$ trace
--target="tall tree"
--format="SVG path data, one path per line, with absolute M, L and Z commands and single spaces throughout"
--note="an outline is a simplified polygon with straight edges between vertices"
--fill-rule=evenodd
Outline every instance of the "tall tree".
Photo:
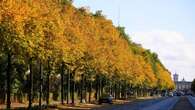
M 195 94 L 195 78 L 192 82 L 191 89 Z

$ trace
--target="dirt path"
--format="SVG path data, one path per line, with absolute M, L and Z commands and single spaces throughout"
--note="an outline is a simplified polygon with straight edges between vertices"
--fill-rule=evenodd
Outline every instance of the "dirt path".
M 175 105 L 172 110 L 194 110 L 193 107 L 187 98 L 188 97 L 181 97 L 180 99 Z

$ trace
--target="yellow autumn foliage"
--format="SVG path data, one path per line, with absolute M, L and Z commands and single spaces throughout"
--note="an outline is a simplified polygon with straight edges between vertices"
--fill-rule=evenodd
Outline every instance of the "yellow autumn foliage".
M 117 28 L 113 25 L 112 21 L 107 19 L 103 16 L 94 15 L 94 14 L 86 12 L 86 10 L 82 8 L 78 9 L 70 4 L 62 4 L 58 1 L 52 0 L 2 0 L 0 3 L 0 29 L 8 29 L 12 28 L 11 32 L 7 30 L 7 33 L 12 33 L 16 36 L 8 35 L 2 31 L 0 32 L 6 36 L 0 36 L 1 50 L 5 50 L 5 45 L 11 49 L 13 53 L 21 55 L 25 57 L 35 57 L 42 60 L 47 60 L 52 57 L 58 61 L 65 62 L 70 68 L 77 67 L 82 69 L 84 64 L 97 71 L 93 74 L 103 74 L 109 79 L 116 76 L 117 80 L 126 80 L 130 84 L 136 86 L 141 86 L 147 88 L 155 88 L 159 86 L 162 89 L 172 89 L 174 85 L 169 72 L 160 65 L 158 61 L 150 62 L 148 56 L 141 54 L 147 50 L 131 42 L 127 41 Z M 6 17 L 11 17 L 9 21 L 5 21 Z M 84 61 L 84 59 L 90 55 L 90 59 Z M 9 24 L 8 27 L 4 26 L 5 23 Z M 15 47 L 12 45 L 18 45 Z

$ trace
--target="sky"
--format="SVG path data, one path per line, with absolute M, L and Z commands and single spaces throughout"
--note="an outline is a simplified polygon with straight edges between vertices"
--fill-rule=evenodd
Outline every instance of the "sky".
M 135 42 L 142 45 L 145 48 L 157 53 L 159 57 L 162 62 L 173 74 L 175 73 L 179 74 L 179 80 L 185 79 L 187 81 L 192 81 L 195 77 L 195 0 L 74 0 L 74 5 L 77 7 L 89 7 L 90 11 L 94 12 L 98 10 L 102 10 L 107 19 L 111 19 L 115 25 L 124 26 L 131 39 Z

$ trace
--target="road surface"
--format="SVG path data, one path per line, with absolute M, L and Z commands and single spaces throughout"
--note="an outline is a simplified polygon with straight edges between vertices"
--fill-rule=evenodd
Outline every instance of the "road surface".
M 189 101 L 187 97 L 181 97 L 180 99 L 175 105 L 172 110 L 194 110 L 192 105 Z
M 173 97 L 161 98 L 157 99 L 149 100 L 138 102 L 132 102 L 122 105 L 116 105 L 94 109 L 92 110 L 195 110 L 194 107 L 195 109 L 195 98 L 190 96 L 183 96 L 179 97 Z

